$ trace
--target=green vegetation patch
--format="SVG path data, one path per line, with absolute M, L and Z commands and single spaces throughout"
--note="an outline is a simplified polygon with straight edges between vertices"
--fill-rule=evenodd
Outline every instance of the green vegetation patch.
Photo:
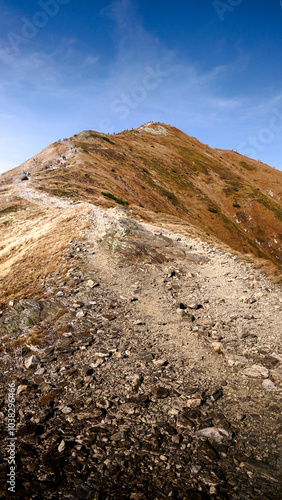
M 234 195 L 234 193 L 238 193 L 241 190 L 242 193 L 242 185 L 239 181 L 235 180 L 231 180 L 233 181 L 226 182 L 226 186 L 223 190 L 224 193 L 228 196 Z
M 244 223 L 247 224 L 248 222 L 248 218 L 245 212 L 243 211 L 241 211 L 236 213 L 236 217 L 239 221 Z
M 197 174 L 202 173 L 205 175 L 209 175 L 209 170 L 211 167 L 208 163 L 207 159 L 203 155 L 195 153 L 193 150 L 182 146 L 176 146 L 177 151 L 178 153 L 184 161 L 189 170 Z
M 99 138 L 113 145 L 114 145 L 116 144 L 107 137 L 103 136 L 99 136 Z
M 70 198 L 74 196 L 75 195 L 69 192 L 58 189 L 54 189 L 53 191 L 52 189 L 52 193 L 57 196 L 63 197 L 67 197 Z
M 178 205 L 178 200 L 174 193 L 171 192 L 164 188 L 160 186 L 156 186 L 161 196 L 163 196 L 169 199 L 173 205 Z
M 281 208 L 266 196 L 262 193 L 253 192 L 249 193 L 249 197 L 253 199 L 257 202 L 264 206 L 267 209 L 273 212 L 276 218 L 282 221 L 282 212 Z
M 113 200 L 117 203 L 122 205 L 127 206 L 129 205 L 129 202 L 123 200 L 114 196 L 113 194 L 104 192 L 101 192 L 101 194 L 105 197 Z
M 96 133 L 92 131 L 88 131 L 88 137 L 91 137 L 97 139 L 101 139 L 105 141 L 114 145 L 116 144 L 107 137 Z
M 244 161 L 241 161 L 240 164 L 242 167 L 249 171 L 255 171 L 258 169 L 255 166 L 251 165 Z
M 260 249 L 251 239 L 247 237 L 248 238 L 246 238 L 248 242 L 256 251 L 258 257 L 263 259 L 268 260 L 277 265 L 277 262 L 272 258 L 268 255 L 262 251 Z
M 261 227 L 257 227 L 256 231 L 256 235 L 255 235 L 257 240 L 261 243 L 265 243 L 267 242 L 267 238 L 265 232 Z

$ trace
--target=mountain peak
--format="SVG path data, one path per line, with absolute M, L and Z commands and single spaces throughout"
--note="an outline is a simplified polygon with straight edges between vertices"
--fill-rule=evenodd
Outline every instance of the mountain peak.
M 161 123 L 149 122 L 133 129 L 110 135 L 89 130 L 78 133 L 72 137 L 57 141 L 14 170 L 2 176 L 2 183 L 9 179 L 15 184 L 22 184 L 22 172 L 30 172 L 28 183 L 43 192 L 78 202 L 85 201 L 105 207 L 123 204 L 138 216 L 151 221 L 159 214 L 175 217 L 190 224 L 210 237 L 214 237 L 241 253 L 250 253 L 267 260 L 280 268 L 282 263 L 281 223 L 282 173 L 266 165 L 228 150 L 212 148 L 191 137 L 174 127 Z

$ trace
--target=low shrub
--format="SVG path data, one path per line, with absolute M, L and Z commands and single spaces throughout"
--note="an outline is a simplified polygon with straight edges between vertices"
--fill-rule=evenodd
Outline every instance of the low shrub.
M 114 196 L 113 194 L 109 193 L 101 192 L 101 194 L 105 197 L 113 200 L 117 203 L 122 205 L 127 206 L 129 205 L 129 202 L 123 200 Z

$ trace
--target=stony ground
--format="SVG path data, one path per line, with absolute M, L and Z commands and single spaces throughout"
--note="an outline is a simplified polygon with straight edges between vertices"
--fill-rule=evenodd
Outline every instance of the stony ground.
M 24 298 L 11 304 L 0 316 L 1 360 L 3 364 L 0 415 L 1 435 L 6 436 L 7 382 L 14 380 L 17 387 L 17 499 L 155 499 L 222 499 L 241 500 L 262 499 L 277 500 L 281 498 L 281 412 L 282 359 L 281 346 L 282 298 L 281 289 L 271 283 L 252 266 L 220 249 L 161 227 L 136 222 L 122 209 L 101 210 L 92 206 L 89 229 L 81 242 L 76 239 L 69 241 L 67 258 L 74 263 L 68 274 L 68 283 L 60 274 L 60 269 L 42 284 L 42 299 Z M 6 443 L 2 440 L 0 498 L 6 498 Z M 3 341 L 7 336 L 14 341 L 14 351 L 6 352 Z M 36 201 L 36 194 L 29 190 L 30 201 Z

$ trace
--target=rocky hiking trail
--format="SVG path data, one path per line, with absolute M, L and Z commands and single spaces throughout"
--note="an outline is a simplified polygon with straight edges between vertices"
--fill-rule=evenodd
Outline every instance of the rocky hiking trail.
M 134 220 L 126 210 L 115 207 L 106 211 L 87 203 L 89 226 L 82 238 L 70 239 L 67 256 L 75 263 L 69 270 L 67 283 L 58 270 L 43 287 L 41 298 L 24 298 L 12 304 L 0 317 L 0 333 L 22 341 L 14 352 L 0 352 L 4 368 L 1 375 L 2 386 L 1 431 L 5 437 L 6 381 L 15 380 L 17 387 L 17 498 L 42 499 L 169 499 L 281 499 L 281 397 L 282 363 L 281 343 L 282 301 L 281 290 L 250 264 L 223 250 L 175 230 L 165 223 L 158 226 Z M 32 186 L 20 187 L 19 195 L 31 202 L 64 209 L 73 208 L 73 204 L 38 192 Z M 6 498 L 5 457 L 0 461 L 2 498 Z M 42 298 L 47 288 L 50 295 Z M 3 458 L 6 452 L 2 441 Z

